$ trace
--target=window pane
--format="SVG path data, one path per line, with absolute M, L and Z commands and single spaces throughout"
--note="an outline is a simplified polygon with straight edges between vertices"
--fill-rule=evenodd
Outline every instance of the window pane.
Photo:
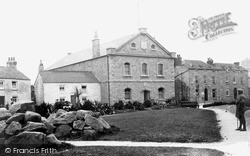
M 143 75 L 147 75 L 148 74 L 147 69 L 147 65 L 148 64 L 144 63 L 142 65 L 142 73 Z
M 130 64 L 129 63 L 125 63 L 124 65 L 125 71 L 125 75 L 130 75 L 131 74 L 130 71 Z
M 163 64 L 158 64 L 158 75 L 163 75 Z
M 126 100 L 130 100 L 131 98 L 131 89 L 127 88 L 126 90 L 125 88 L 125 98 Z

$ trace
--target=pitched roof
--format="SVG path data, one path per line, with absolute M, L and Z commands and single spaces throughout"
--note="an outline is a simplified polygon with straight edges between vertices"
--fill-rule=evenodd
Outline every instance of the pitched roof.
M 49 70 L 64 66 L 71 64 L 77 63 L 82 61 L 87 60 L 92 58 L 92 48 L 87 48 L 89 49 L 82 50 L 78 52 L 70 54 L 71 55 L 66 56 L 57 62 L 46 69 L 47 70 Z M 107 54 L 106 51 L 107 48 L 115 48 L 117 49 L 130 40 L 138 35 L 140 33 L 136 33 L 136 34 L 131 35 L 120 38 L 103 44 L 100 44 L 100 55 L 102 56 Z
M 43 83 L 99 83 L 98 79 L 94 76 L 92 72 L 82 71 L 44 71 L 40 73 L 41 77 L 42 77 Z
M 191 69 L 204 69 L 221 70 L 240 70 L 245 71 L 246 69 L 240 66 L 234 65 L 235 64 L 223 63 L 217 63 L 209 64 L 199 60 L 184 60 L 183 65 L 188 68 Z
M 5 79 L 10 79 L 25 80 L 30 80 L 29 78 L 19 71 L 10 67 L 0 66 L 0 78 Z

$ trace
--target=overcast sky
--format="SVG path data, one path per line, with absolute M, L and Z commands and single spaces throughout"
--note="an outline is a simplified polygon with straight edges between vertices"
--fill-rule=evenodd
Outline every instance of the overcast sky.
M 5 67 L 8 57 L 16 57 L 18 64 L 18 69 L 30 78 L 33 85 L 37 74 L 39 60 L 43 61 L 45 68 L 50 66 L 65 56 L 70 52 L 74 53 L 86 48 L 91 47 L 91 41 L 94 36 L 94 32 L 98 31 L 99 38 L 101 43 L 132 34 L 136 33 L 139 27 L 147 27 L 148 33 L 152 36 L 168 50 L 180 54 L 185 59 L 196 59 L 206 61 L 209 56 L 216 62 L 228 63 L 239 62 L 250 57 L 250 48 L 249 44 L 250 30 L 250 23 L 249 19 L 250 11 L 247 0 L 219 0 L 207 0 L 203 1 L 199 0 L 177 0 L 173 1 L 163 0 L 91 0 L 21 0 L 0 0 L 0 65 Z M 205 37 L 195 40 L 191 40 L 188 36 L 189 27 L 188 23 L 191 18 L 202 17 L 206 19 L 220 14 L 231 12 L 230 20 L 238 24 L 235 28 L 235 33 L 218 37 L 218 38 L 211 41 L 205 41 Z

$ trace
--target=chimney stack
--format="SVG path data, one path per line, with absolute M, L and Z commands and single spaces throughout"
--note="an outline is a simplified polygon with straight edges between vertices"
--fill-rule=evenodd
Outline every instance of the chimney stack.
M 174 59 L 174 65 L 175 67 L 178 66 L 182 65 L 182 58 L 178 53 L 177 58 Z
M 176 58 L 176 52 L 171 52 L 171 57 Z
M 213 65 L 213 61 L 212 58 L 208 58 L 207 63 L 208 64 Z
M 92 50 L 93 58 L 99 57 L 100 55 L 100 43 L 97 32 L 96 30 L 94 38 L 92 41 Z
M 40 60 L 39 69 L 38 68 L 38 73 L 42 72 L 44 70 L 44 66 L 43 65 L 42 60 Z
M 15 69 L 17 69 L 17 62 L 15 61 L 15 57 L 10 57 L 8 58 L 7 67 L 9 67 Z
M 240 66 L 240 63 L 238 62 L 234 62 L 234 65 L 238 67 Z
M 147 28 L 139 28 L 139 33 L 146 34 L 147 32 Z

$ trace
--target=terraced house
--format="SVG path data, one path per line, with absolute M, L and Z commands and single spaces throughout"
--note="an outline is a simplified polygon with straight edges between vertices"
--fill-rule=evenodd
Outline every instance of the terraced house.
M 206 101 L 212 102 L 216 101 L 229 102 L 234 102 L 238 95 L 238 90 L 242 90 L 248 98 L 248 71 L 244 68 L 239 65 L 239 62 L 235 62 L 234 64 L 214 63 L 210 57 L 206 63 L 199 60 L 185 60 L 180 64 L 176 66 L 176 74 L 175 79 L 176 83 L 175 88 L 176 86 L 176 97 L 182 100 L 204 102 L 208 102 Z
M 148 33 L 146 28 L 140 28 L 138 33 L 117 39 L 107 43 L 101 44 L 97 35 L 97 33 L 92 41 L 92 48 L 87 49 L 79 52 L 70 54 L 57 62 L 45 70 L 53 72 L 60 71 L 87 71 L 93 73 L 100 83 L 101 101 L 110 103 L 112 106 L 117 100 L 134 101 L 136 100 L 142 102 L 145 100 L 152 99 L 159 101 L 175 96 L 174 90 L 174 57 L 175 53 L 172 53 L 167 50 Z
M 7 66 L 0 66 L 0 107 L 2 107 L 8 104 L 14 103 L 18 101 L 30 101 L 31 99 L 31 92 L 30 79 L 18 70 L 17 69 L 17 63 L 14 57 L 9 57 L 11 58 L 8 58 Z

